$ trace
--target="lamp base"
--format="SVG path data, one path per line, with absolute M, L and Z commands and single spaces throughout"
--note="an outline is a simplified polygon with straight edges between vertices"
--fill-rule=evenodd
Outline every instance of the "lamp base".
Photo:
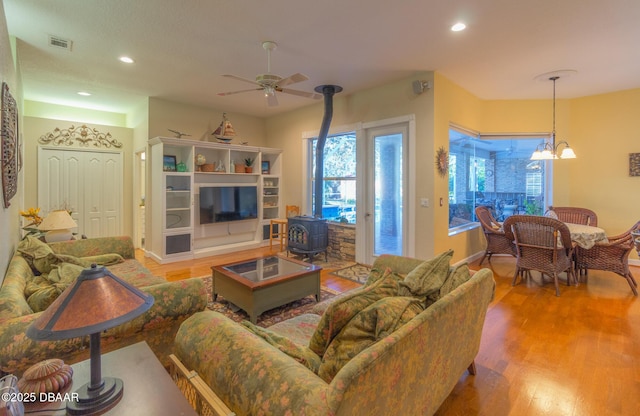
M 63 229 L 61 230 L 54 230 L 48 231 L 45 235 L 45 240 L 47 243 L 54 242 L 66 241 L 71 240 L 73 235 L 70 229 Z
M 103 384 L 99 389 L 91 390 L 88 382 L 77 390 L 78 396 L 77 401 L 72 401 L 67 403 L 67 415 L 84 415 L 101 414 L 113 407 L 119 402 L 123 395 L 123 381 L 117 378 L 106 377 L 102 379 Z

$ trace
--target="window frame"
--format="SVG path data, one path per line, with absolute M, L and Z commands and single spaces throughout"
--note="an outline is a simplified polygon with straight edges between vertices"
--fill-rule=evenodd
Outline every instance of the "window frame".
M 550 133 L 546 132 L 542 133 L 480 133 L 451 123 L 449 127 L 449 155 L 450 159 L 449 170 L 448 202 L 450 211 L 449 218 L 451 222 L 451 204 L 455 204 L 457 200 L 456 193 L 451 194 L 451 184 L 456 192 L 461 192 L 456 176 L 457 169 L 459 168 L 457 160 L 459 153 L 453 151 L 452 140 L 452 130 L 459 135 L 466 136 L 470 139 L 479 143 L 483 141 L 513 140 L 532 140 L 543 142 L 550 139 Z M 542 211 L 544 206 L 552 205 L 552 201 L 551 197 L 553 192 L 552 184 L 553 174 L 552 163 L 549 161 L 542 161 L 536 166 L 541 166 L 540 177 L 538 181 L 538 186 L 542 187 L 541 197 L 542 201 Z M 449 223 L 448 232 L 449 236 L 474 229 L 480 226 L 475 217 L 474 208 L 470 214 L 471 218 L 471 222 L 452 226 Z M 525 183 L 525 187 L 522 191 L 516 193 L 524 193 L 525 197 L 525 205 L 529 205 L 528 201 L 529 195 L 529 172 L 526 172 L 524 177 Z M 476 200 L 478 192 L 482 192 L 476 189 L 468 191 L 472 193 L 472 206 L 476 207 Z M 490 169 L 492 174 L 496 174 L 497 166 L 485 167 L 485 171 Z M 473 159 L 483 159 L 475 153 L 477 146 L 473 146 L 474 154 L 470 157 Z M 534 143 L 528 143 L 525 145 L 532 146 Z M 484 158 L 486 161 L 491 159 Z M 467 168 L 472 169 L 469 165 Z M 530 163 L 526 166 L 529 167 Z

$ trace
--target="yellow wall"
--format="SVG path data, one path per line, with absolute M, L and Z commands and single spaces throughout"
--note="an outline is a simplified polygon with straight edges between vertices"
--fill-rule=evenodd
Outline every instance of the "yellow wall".
M 640 89 L 629 90 L 575 99 L 571 100 L 571 133 L 570 142 L 578 157 L 571 164 L 570 186 L 571 190 L 571 204 L 591 208 L 598 214 L 599 225 L 606 230 L 609 235 L 617 234 L 630 228 L 636 221 L 640 220 L 640 177 L 629 177 L 629 153 L 640 153 Z M 637 258 L 634 252 L 631 258 Z
M 478 131 L 481 126 L 481 119 L 482 101 L 478 99 L 440 74 L 436 73 L 435 80 L 435 109 L 434 113 L 435 125 L 435 149 L 442 147 L 448 151 L 449 145 L 449 129 L 451 122 L 469 129 Z M 435 253 L 442 252 L 450 248 L 454 250 L 454 262 L 468 257 L 479 251 L 483 250 L 485 244 L 484 237 L 478 228 L 448 237 L 449 212 L 448 203 L 448 176 L 442 177 L 435 175 L 435 194 L 434 205 L 438 205 L 434 214 L 435 230 L 434 239 Z M 433 154 L 430 158 L 426 159 L 426 164 L 433 166 L 436 162 Z M 443 199 L 443 206 L 439 207 L 439 199 Z

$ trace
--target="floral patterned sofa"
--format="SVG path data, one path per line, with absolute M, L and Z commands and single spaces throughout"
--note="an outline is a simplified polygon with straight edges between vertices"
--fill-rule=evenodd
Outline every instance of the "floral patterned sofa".
M 164 364 L 168 365 L 173 341 L 178 327 L 187 317 L 206 308 L 207 293 L 202 279 L 188 279 L 171 283 L 154 275 L 135 259 L 134 247 L 130 237 L 122 236 L 76 240 L 49 244 L 34 242 L 27 253 L 25 246 L 27 239 L 23 240 L 11 260 L 0 289 L 0 370 L 7 373 L 19 374 L 34 363 L 49 358 L 59 358 L 69 363 L 80 361 L 89 357 L 88 337 L 76 338 L 59 341 L 33 341 L 26 336 L 26 329 L 42 312 L 34 312 L 32 306 L 38 309 L 38 305 L 29 302 L 26 294 L 31 286 L 40 278 L 38 270 L 33 268 L 34 258 L 44 251 L 49 258 L 77 259 L 78 263 L 96 262 L 103 265 L 100 260 L 109 259 L 106 267 L 112 273 L 155 297 L 154 304 L 147 312 L 129 322 L 104 332 L 101 341 L 102 353 L 145 340 Z
M 478 352 L 487 308 L 494 295 L 495 283 L 491 270 L 469 271 L 467 265 L 449 266 L 452 250 L 427 261 L 404 257 L 385 255 L 378 258 L 365 285 L 333 299 L 316 305 L 312 311 L 266 328 L 260 328 L 246 321 L 238 324 L 219 313 L 208 311 L 197 313 L 182 324 L 176 336 L 174 354 L 188 371 L 194 370 L 218 397 L 237 415 L 380 415 L 385 414 L 414 415 L 431 415 L 440 407 L 465 371 L 475 374 L 474 359 Z

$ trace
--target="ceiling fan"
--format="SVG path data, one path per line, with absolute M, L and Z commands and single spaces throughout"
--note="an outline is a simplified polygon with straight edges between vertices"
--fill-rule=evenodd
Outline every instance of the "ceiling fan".
M 278 106 L 278 101 L 275 93 L 279 92 L 315 99 L 322 99 L 324 95 L 315 93 L 307 92 L 285 88 L 283 87 L 296 83 L 308 80 L 308 77 L 300 73 L 296 73 L 285 78 L 279 76 L 271 73 L 271 67 L 270 63 L 271 53 L 277 46 L 276 42 L 266 41 L 261 44 L 267 52 L 267 73 L 257 75 L 255 81 L 233 75 L 226 74 L 222 76 L 253 84 L 259 87 L 255 88 L 228 92 L 218 93 L 219 96 L 226 96 L 245 92 L 263 90 L 269 106 Z

